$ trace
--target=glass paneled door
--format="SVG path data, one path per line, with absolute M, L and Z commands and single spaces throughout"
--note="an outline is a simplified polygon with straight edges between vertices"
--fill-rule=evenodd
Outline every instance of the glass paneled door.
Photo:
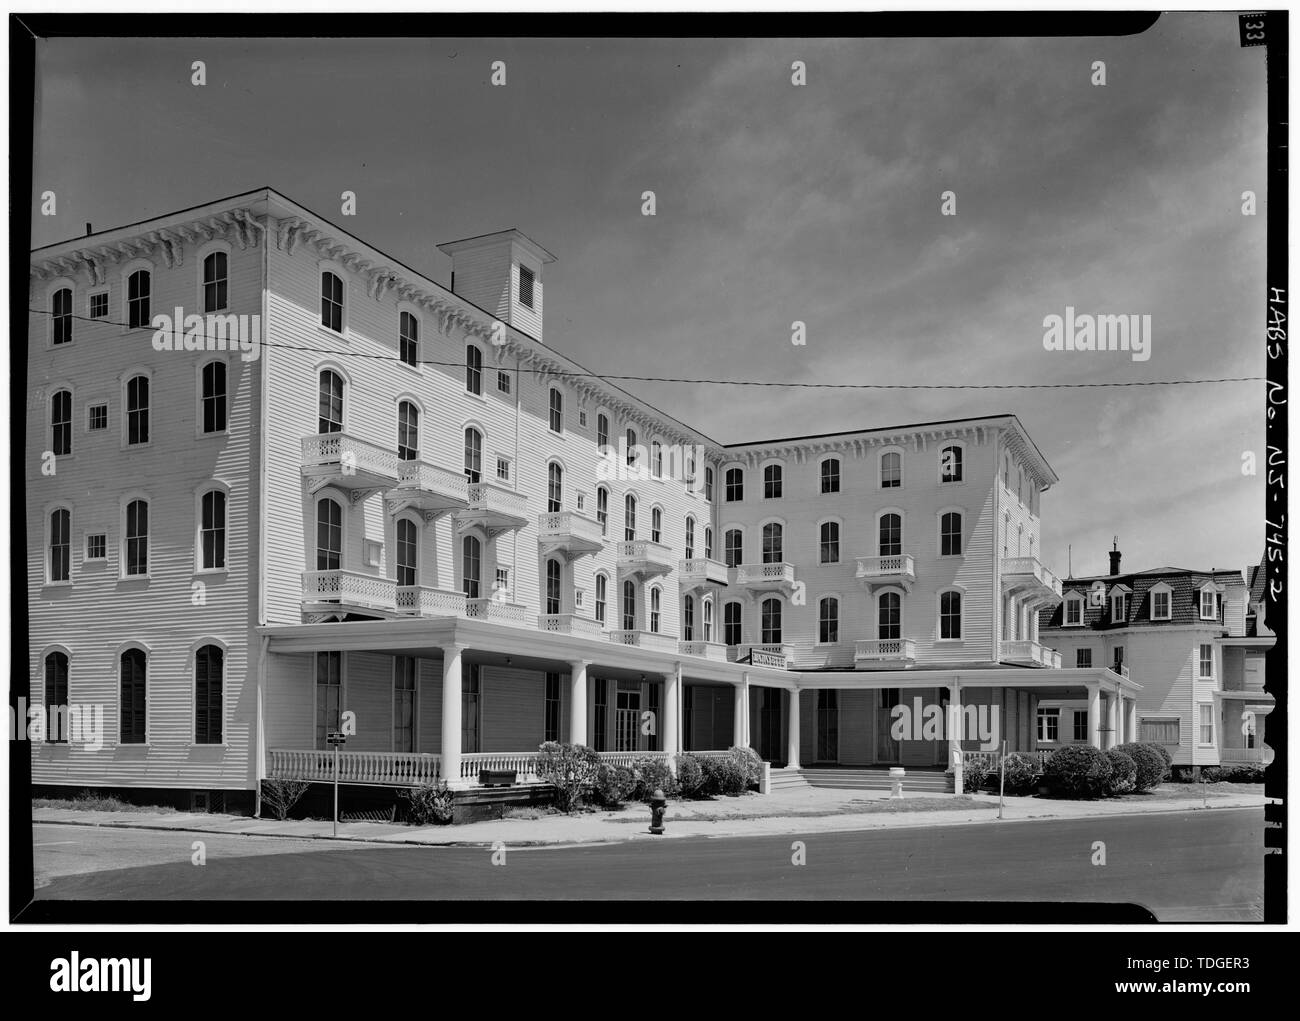
M 838 691 L 831 689 L 816 689 L 816 762 L 838 762 Z
M 900 743 L 892 737 L 891 732 L 893 721 L 892 709 L 900 703 L 900 690 L 895 688 L 879 689 L 876 711 L 876 727 L 875 762 L 885 764 L 898 764 L 900 760 Z
M 615 751 L 636 751 L 638 747 L 638 732 L 640 713 L 640 692 L 632 690 L 618 690 L 616 698 L 615 733 Z

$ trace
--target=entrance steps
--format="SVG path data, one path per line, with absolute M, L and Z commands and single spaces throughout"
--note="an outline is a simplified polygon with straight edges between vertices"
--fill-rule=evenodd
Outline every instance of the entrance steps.
M 784 768 L 773 768 L 770 773 L 770 791 L 774 792 L 795 789 L 808 789 L 810 785 L 800 770 Z
M 879 767 L 806 767 L 800 770 L 803 779 L 809 786 L 827 788 L 887 791 L 891 789 L 891 780 L 888 766 Z M 903 794 L 954 793 L 953 778 L 941 769 L 907 769 L 903 782 Z M 777 772 L 794 772 L 789 770 L 773 771 L 774 787 Z

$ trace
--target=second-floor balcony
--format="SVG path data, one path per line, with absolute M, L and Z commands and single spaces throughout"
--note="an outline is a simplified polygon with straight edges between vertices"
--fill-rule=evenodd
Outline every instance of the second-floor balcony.
M 646 540 L 634 540 L 617 543 L 617 564 L 620 574 L 640 576 L 643 580 L 669 574 L 678 563 L 670 548 L 660 543 Z
M 1035 557 L 1002 558 L 1000 565 L 1002 595 L 1020 597 L 1044 606 L 1054 605 L 1062 601 L 1062 584 L 1059 578 L 1049 570 Z
M 914 666 L 916 661 L 915 642 L 911 639 L 902 638 L 898 639 L 885 639 L 863 640 L 855 642 L 854 655 L 855 669 L 894 669 Z
M 731 569 L 732 580 L 735 585 L 753 591 L 792 591 L 795 581 L 795 569 L 793 564 L 786 562 L 770 562 L 772 563 L 743 564 Z
M 758 644 L 744 644 L 726 647 L 726 658 L 733 662 L 746 661 L 756 666 L 763 666 L 778 669 L 788 669 L 793 659 L 793 646 L 785 643 L 760 643 Z
M 678 650 L 681 655 L 692 656 L 713 660 L 724 661 L 728 660 L 728 647 L 724 644 L 706 641 L 679 641 Z
M 342 432 L 302 437 L 300 468 L 302 476 L 308 480 L 309 492 L 316 493 L 328 485 L 347 492 L 354 504 L 376 492 L 386 490 L 397 484 L 400 462 L 395 451 Z
M 469 482 L 467 488 L 467 507 L 455 514 L 459 530 L 476 526 L 482 528 L 489 539 L 503 532 L 521 529 L 527 522 L 527 503 L 525 494 L 486 482 Z
M 302 613 L 310 615 L 355 614 L 388 616 L 398 612 L 397 586 L 395 580 L 354 571 L 337 569 L 332 570 L 304 572 L 302 576 Z
M 465 613 L 465 595 L 461 592 L 416 585 L 399 585 L 396 590 L 396 607 L 399 612 L 413 616 L 426 617 L 458 617 Z
M 716 586 L 726 587 L 729 580 L 729 571 L 725 563 L 705 558 L 682 559 L 678 564 L 678 575 L 680 587 L 687 592 L 705 589 Z
M 1061 668 L 1061 654 L 1033 640 L 1016 640 L 1014 641 L 1001 641 L 1001 660 L 1006 663 L 1044 668 Z
M 600 522 L 573 511 L 560 511 L 540 515 L 538 521 L 539 544 L 543 555 L 560 553 L 570 560 L 582 555 L 600 551 L 605 546 Z
M 429 519 L 451 511 L 464 510 L 468 505 L 468 480 L 462 471 L 453 471 L 422 460 L 403 460 L 399 462 L 397 485 L 388 492 L 389 507 L 393 514 L 408 509 L 417 510 Z
M 594 619 L 574 614 L 550 614 L 539 616 L 538 621 L 538 628 L 544 632 L 567 634 L 581 637 L 604 640 L 605 636 L 604 628 Z
M 609 632 L 610 641 L 617 645 L 635 646 L 653 651 L 676 654 L 678 650 L 678 641 L 670 635 L 654 632 L 635 630 L 618 630 Z
M 525 605 L 505 601 L 500 598 L 466 598 L 464 615 L 469 619 L 520 626 L 532 626 L 536 618 L 530 616 Z
M 915 580 L 914 561 L 910 554 L 900 553 L 891 555 L 857 556 L 855 577 L 866 588 L 895 585 L 909 591 Z

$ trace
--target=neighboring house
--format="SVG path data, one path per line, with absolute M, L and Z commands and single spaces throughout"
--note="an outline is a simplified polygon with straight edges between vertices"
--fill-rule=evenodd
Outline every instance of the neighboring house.
M 1137 702 L 1137 739 L 1165 745 L 1175 766 L 1198 767 L 1236 761 L 1265 761 L 1272 756 L 1263 746 L 1264 718 L 1272 707 L 1272 697 L 1264 692 L 1263 658 L 1274 639 L 1256 634 L 1257 605 L 1262 603 L 1262 566 L 1252 569 L 1249 589 L 1238 571 L 1198 571 L 1168 567 L 1128 574 L 1121 573 L 1121 555 L 1117 547 L 1110 552 L 1109 575 L 1066 579 L 1062 605 L 1043 612 L 1039 632 L 1061 652 L 1064 665 L 1091 666 L 1099 663 L 1141 679 L 1142 689 Z M 1085 742 L 1086 707 L 1076 700 L 1058 699 L 1039 703 L 1040 744 L 1053 746 Z
M 344 782 L 395 786 L 443 778 L 456 787 L 474 787 L 483 768 L 530 771 L 539 742 L 578 740 L 613 760 L 751 745 L 773 763 L 942 767 L 978 745 L 953 735 L 894 738 L 889 729 L 896 704 L 991 706 L 1010 749 L 1036 750 L 1040 699 L 1082 699 L 1093 744 L 1135 733 L 1140 676 L 1061 659 L 1039 636 L 1039 619 L 1061 600 L 1061 582 L 1041 563 L 1040 498 L 1057 478 L 1013 414 L 724 446 L 588 371 L 544 343 L 544 269 L 554 257 L 516 229 L 450 243 L 451 291 L 268 188 L 33 251 L 32 276 L 29 351 L 27 506 L 32 702 L 104 708 L 105 747 L 52 739 L 32 743 L 36 786 L 132 788 L 247 806 L 263 777 L 329 779 L 329 733 L 351 732 L 341 759 Z M 221 316 L 191 324 L 189 349 L 159 350 L 156 318 Z M 243 325 L 255 339 L 244 349 L 205 349 L 201 338 Z

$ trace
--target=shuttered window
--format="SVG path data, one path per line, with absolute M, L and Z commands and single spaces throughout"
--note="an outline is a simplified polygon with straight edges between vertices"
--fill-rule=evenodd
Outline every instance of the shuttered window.
M 120 744 L 142 744 L 146 742 L 147 730 L 146 656 L 143 650 L 132 648 L 123 652 L 120 658 Z
M 223 700 L 224 652 L 219 646 L 205 645 L 197 651 L 195 665 L 195 743 L 200 744 L 221 744 L 223 740 L 223 727 L 224 713 Z

